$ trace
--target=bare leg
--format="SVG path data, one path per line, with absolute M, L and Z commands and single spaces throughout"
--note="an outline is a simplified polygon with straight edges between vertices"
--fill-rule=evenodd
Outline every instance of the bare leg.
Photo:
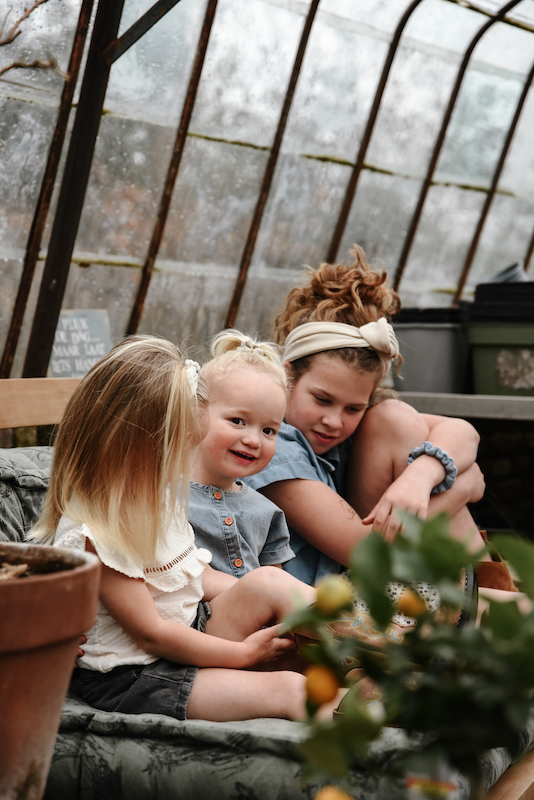
M 394 480 L 403 472 L 407 465 L 407 459 L 412 450 L 428 438 L 429 430 L 425 421 L 413 408 L 396 400 L 386 400 L 367 411 L 356 431 L 351 453 L 345 496 L 348 501 L 363 519 L 374 507 Z
M 305 689 L 305 679 L 303 675 L 291 672 L 258 672 L 242 670 L 216 669 L 200 669 L 195 680 L 187 711 L 188 718 L 207 719 L 216 721 L 248 719 L 258 717 L 274 717 L 292 719 L 302 719 L 304 715 Z
M 187 711 L 187 718 L 192 719 L 203 719 L 216 721 L 239 720 L 261 717 L 272 717 L 299 720 L 306 718 L 305 705 L 305 679 L 303 675 L 291 671 L 273 672 L 256 672 L 241 670 L 207 668 L 200 669 L 194 683 Z M 322 718 L 331 717 L 333 711 L 337 706 L 346 690 L 340 690 L 334 701 L 322 707 L 320 714 Z
M 464 507 L 451 518 L 451 532 L 453 536 L 461 541 L 470 553 L 477 553 L 484 548 L 485 543 L 475 522 L 468 509 Z M 489 553 L 485 553 L 482 560 L 492 561 Z
M 380 499 L 388 488 L 406 469 L 408 456 L 412 449 L 428 439 L 429 429 L 424 419 L 413 409 L 400 401 L 391 400 L 381 403 L 368 411 L 357 429 L 353 444 L 347 481 L 346 499 L 362 517 L 366 516 Z M 463 500 L 460 508 L 456 505 L 452 512 L 450 506 L 454 504 L 452 492 L 457 492 L 456 488 L 451 491 L 435 497 L 431 502 L 429 513 L 434 514 L 441 510 L 448 510 L 451 514 L 451 533 L 462 541 L 470 552 L 479 552 L 485 545 L 476 525 Z M 483 560 L 491 560 L 489 555 L 485 555 Z
M 253 632 L 274 621 L 278 621 L 291 612 L 298 605 L 312 604 L 315 599 L 315 589 L 299 581 L 288 573 L 274 567 L 261 567 L 247 574 L 227 590 L 219 594 L 210 601 L 212 615 L 206 626 L 206 633 L 230 640 L 241 641 Z

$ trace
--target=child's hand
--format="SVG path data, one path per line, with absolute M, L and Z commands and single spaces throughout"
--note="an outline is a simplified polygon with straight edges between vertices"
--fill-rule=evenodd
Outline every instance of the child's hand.
M 369 514 L 361 521 L 365 524 L 372 524 L 375 529 L 381 531 L 386 540 L 393 540 L 400 527 L 400 521 L 395 514 L 395 509 L 401 509 L 406 510 L 425 519 L 428 513 L 428 508 L 432 486 L 429 487 L 429 482 L 420 476 L 406 469 L 390 486 Z
M 248 636 L 243 642 L 250 652 L 250 662 L 248 666 L 270 662 L 275 660 L 285 653 L 294 652 L 297 650 L 294 640 L 290 638 L 280 638 L 282 633 L 282 626 L 278 624 L 267 628 L 262 629 Z

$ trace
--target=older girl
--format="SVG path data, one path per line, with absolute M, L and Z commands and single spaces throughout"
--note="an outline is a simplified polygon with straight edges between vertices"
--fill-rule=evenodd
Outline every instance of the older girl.
M 390 319 L 400 306 L 399 298 L 386 282 L 386 275 L 369 268 L 362 250 L 356 246 L 352 266 L 321 265 L 305 286 L 291 291 L 276 322 L 275 339 L 285 346 L 284 356 L 292 387 L 274 458 L 260 473 L 245 480 L 272 500 L 285 512 L 291 531 L 291 546 L 297 556 L 285 566 L 293 575 L 310 584 L 326 574 L 343 570 L 353 546 L 375 526 L 388 538 L 394 536 L 400 524 L 394 512 L 399 507 L 423 516 L 445 509 L 451 513 L 454 534 L 468 540 L 475 551 L 484 544 L 465 504 L 481 498 L 485 485 L 475 461 L 479 437 L 474 428 L 465 421 L 420 414 L 398 399 L 385 399 L 380 386 L 399 350 Z

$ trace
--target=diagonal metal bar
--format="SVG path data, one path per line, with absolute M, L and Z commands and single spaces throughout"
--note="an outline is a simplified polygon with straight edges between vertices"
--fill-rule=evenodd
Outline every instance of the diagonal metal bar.
M 127 328 L 127 334 L 134 334 L 138 328 L 151 279 L 157 254 L 161 243 L 182 156 L 196 97 L 218 0 L 208 0 L 203 24 L 192 69 L 186 96 L 162 195 L 160 201 L 156 220 L 143 269 L 139 287 Z
M 395 274 L 393 284 L 394 288 L 398 290 L 422 214 L 423 208 L 432 180 L 450 121 L 471 56 L 477 44 L 491 26 L 503 19 L 504 15 L 522 0 L 512 0 L 499 9 L 498 13 L 482 25 L 470 42 L 462 60 L 442 123 L 420 192 L 418 200 L 403 246 Z
M 373 101 L 354 166 L 347 186 L 343 203 L 326 256 L 326 261 L 332 263 L 336 260 L 341 241 L 348 219 L 369 144 L 393 61 L 404 29 L 411 15 L 422 0 L 413 0 L 404 13 L 399 22 L 392 38 L 377 87 Z
M 232 298 L 229 307 L 225 323 L 226 328 L 233 327 L 235 321 L 244 289 L 250 264 L 267 199 L 272 182 L 290 109 L 314 18 L 319 4 L 319 0 L 312 0 L 304 25 L 294 64 L 287 89 L 272 147 L 267 163 L 259 195 L 243 252 Z
M 511 123 L 494 173 L 490 188 L 485 200 L 463 267 L 452 305 L 456 306 L 462 294 L 477 248 L 489 211 L 505 162 L 527 95 L 534 79 L 534 63 L 524 85 Z
M 534 250 L 534 231 L 533 231 L 524 259 L 524 268 L 527 273 L 529 269 L 532 257 Z
M 73 125 L 51 236 L 23 370 L 23 377 L 42 377 L 46 375 L 65 289 L 73 250 L 90 173 L 92 159 L 100 122 L 104 99 L 109 77 L 110 65 L 103 60 L 102 53 L 116 37 L 125 0 L 100 0 L 97 11 L 77 110 Z
M 159 0 L 155 4 L 115 41 L 110 44 L 106 49 L 103 56 L 106 61 L 111 64 L 119 58 L 132 46 L 152 27 L 176 5 L 181 0 Z
M 27 243 L 22 272 L 9 329 L 0 367 L 0 378 L 9 378 L 17 347 L 41 245 L 44 230 L 65 138 L 74 93 L 77 81 L 94 0 L 83 0 L 78 19 L 65 80 L 62 91 L 58 115 L 48 154 L 46 165 Z

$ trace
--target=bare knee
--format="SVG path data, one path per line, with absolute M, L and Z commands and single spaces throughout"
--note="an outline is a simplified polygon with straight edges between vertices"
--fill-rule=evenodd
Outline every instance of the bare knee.
M 273 598 L 275 603 L 283 606 L 284 614 L 288 611 L 291 606 L 300 599 L 305 603 L 312 603 L 315 599 L 315 589 L 300 581 L 290 574 L 274 566 L 262 566 L 241 577 L 240 582 L 246 590 L 266 597 Z
M 304 675 L 296 672 L 288 671 L 270 672 L 272 699 L 276 706 L 277 710 L 274 715 L 293 720 L 301 720 L 306 718 L 306 679 Z

